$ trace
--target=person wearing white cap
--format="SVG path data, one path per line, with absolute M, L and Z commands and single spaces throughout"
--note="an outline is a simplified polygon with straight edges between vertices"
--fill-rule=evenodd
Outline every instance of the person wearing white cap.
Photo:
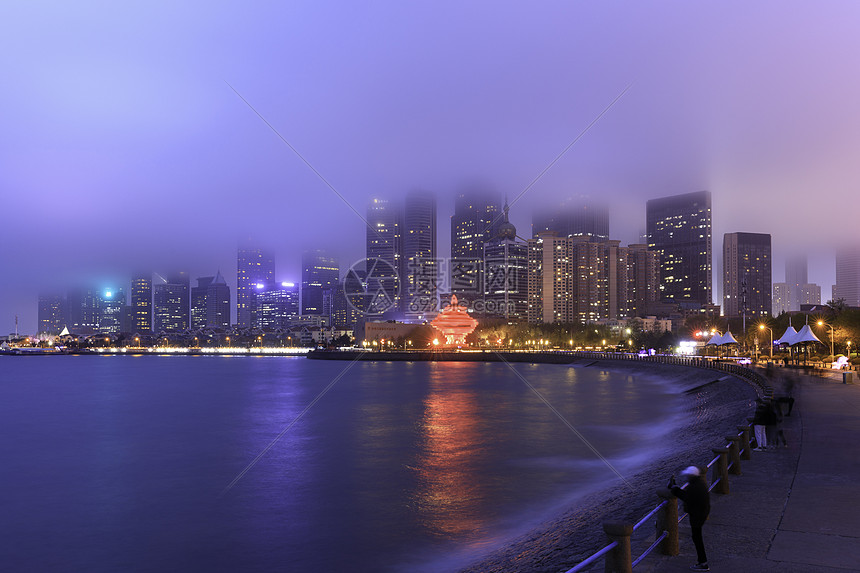
M 690 570 L 701 571 L 709 571 L 702 535 L 702 528 L 710 513 L 710 503 L 708 487 L 698 467 L 694 466 L 689 466 L 682 471 L 682 475 L 687 483 L 687 487 L 683 489 L 674 485 L 671 489 L 672 493 L 684 502 L 684 510 L 688 512 L 692 537 L 697 553 L 697 563 L 691 566 Z

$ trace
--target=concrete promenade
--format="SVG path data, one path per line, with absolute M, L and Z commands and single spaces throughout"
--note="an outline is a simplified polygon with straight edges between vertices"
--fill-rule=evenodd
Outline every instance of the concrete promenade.
M 789 447 L 767 452 L 752 452 L 753 459 L 742 461 L 742 476 L 730 476 L 731 493 L 727 495 L 711 494 L 712 513 L 703 530 L 711 571 L 750 573 L 767 572 L 815 572 L 860 571 L 860 384 L 841 384 L 841 377 L 823 378 L 803 376 L 795 389 L 796 404 L 791 416 L 784 419 L 783 427 Z M 651 554 L 634 571 L 661 572 L 687 572 L 697 557 L 689 534 L 689 523 L 685 518 L 680 528 L 680 555 L 671 557 Z

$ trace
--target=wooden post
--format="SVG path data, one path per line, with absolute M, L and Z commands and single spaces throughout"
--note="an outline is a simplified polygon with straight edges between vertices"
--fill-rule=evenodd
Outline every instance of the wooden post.
M 729 485 L 727 463 L 728 448 L 723 447 L 721 448 L 713 448 L 712 451 L 714 454 L 718 454 L 718 459 L 714 468 L 714 481 L 719 480 L 714 491 L 721 494 L 730 494 Z
M 605 573 L 632 573 L 632 557 L 630 540 L 633 530 L 633 525 L 624 522 L 616 521 L 608 521 L 603 523 L 603 528 L 610 540 L 619 543 L 616 547 L 606 554 L 605 565 Z
M 658 497 L 666 501 L 662 510 L 657 514 L 656 529 L 656 537 L 659 537 L 665 531 L 667 534 L 660 547 L 661 554 L 674 556 L 679 554 L 678 518 L 678 508 L 677 499 L 668 488 L 661 488 L 657 490 Z
M 734 475 L 741 475 L 741 461 L 739 450 L 740 450 L 739 445 L 741 438 L 737 436 L 727 436 L 726 439 L 729 443 L 729 460 L 731 463 L 731 468 L 727 471 Z
M 742 425 L 737 427 L 737 431 L 741 432 L 740 441 L 740 445 L 742 449 L 741 455 L 741 459 L 746 460 L 751 460 L 750 432 L 751 428 L 749 425 Z

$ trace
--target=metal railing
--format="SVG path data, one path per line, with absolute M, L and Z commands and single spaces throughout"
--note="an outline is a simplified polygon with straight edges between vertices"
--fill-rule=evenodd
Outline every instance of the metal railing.
M 606 557 L 607 563 L 606 570 L 631 570 L 668 539 L 670 532 L 666 529 L 656 533 L 659 521 L 655 522 L 655 540 L 633 560 L 630 549 L 630 535 L 650 521 L 662 511 L 668 513 L 669 504 L 674 504 L 673 514 L 677 513 L 677 500 L 664 500 L 632 526 L 626 538 L 613 541 L 565 573 L 579 573 L 584 571 L 602 557 Z M 656 356 L 644 356 L 610 353 L 573 351 L 572 354 L 583 354 L 582 358 L 638 360 L 714 369 L 732 374 L 741 378 L 751 384 L 759 395 L 772 395 L 772 390 L 763 377 L 750 369 L 734 364 L 715 362 L 698 358 L 687 358 Z M 751 447 L 749 440 L 750 426 L 738 426 L 739 431 L 735 438 L 727 438 L 727 445 L 713 450 L 717 455 L 706 465 L 706 470 L 712 474 L 708 492 L 715 490 L 719 493 L 728 494 L 728 472 L 740 474 L 740 458 L 749 459 Z M 670 541 L 677 547 L 677 528 L 674 526 L 674 539 Z M 688 514 L 684 513 L 677 517 L 677 523 L 681 522 Z M 618 556 L 627 562 L 618 563 Z M 609 560 L 613 560 L 615 567 L 609 565 Z

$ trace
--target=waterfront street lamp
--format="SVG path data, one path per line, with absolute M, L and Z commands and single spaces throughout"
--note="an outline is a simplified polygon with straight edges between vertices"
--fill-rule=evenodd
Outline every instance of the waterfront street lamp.
M 834 331 L 832 325 L 821 320 L 816 323 L 820 326 L 827 325 L 830 329 L 830 336 L 831 354 L 831 358 L 834 358 Z
M 772 360 L 773 356 L 773 332 L 771 328 L 763 324 L 759 324 L 759 330 L 763 330 L 767 329 L 770 333 L 770 338 L 769 355 Z

